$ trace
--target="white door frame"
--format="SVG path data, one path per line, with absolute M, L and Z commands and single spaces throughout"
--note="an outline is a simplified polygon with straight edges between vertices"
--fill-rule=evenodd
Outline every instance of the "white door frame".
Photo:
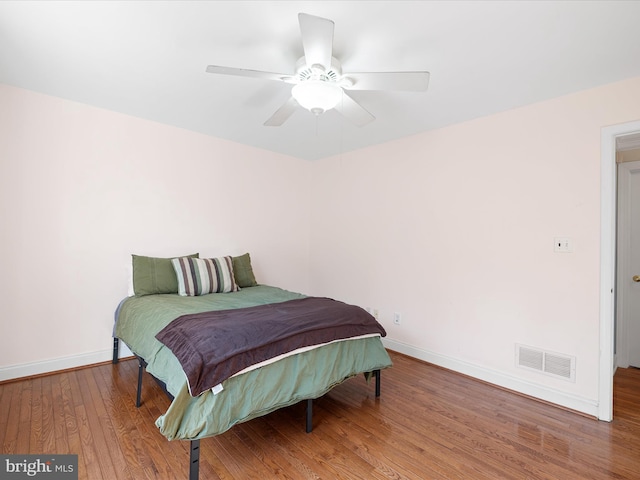
M 600 352 L 598 405 L 598 419 L 605 421 L 613 421 L 613 375 L 615 370 L 614 353 L 615 293 L 616 256 L 616 198 L 617 194 L 616 147 L 616 137 L 640 132 L 640 121 L 601 128 L 601 224 L 600 247 Z

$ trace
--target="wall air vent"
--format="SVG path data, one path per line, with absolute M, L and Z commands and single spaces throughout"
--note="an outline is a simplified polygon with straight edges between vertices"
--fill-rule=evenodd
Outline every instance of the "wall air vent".
M 575 365 L 576 361 L 575 357 L 547 351 L 518 344 L 516 344 L 516 366 L 522 368 L 539 371 L 541 373 L 571 381 L 575 381 Z

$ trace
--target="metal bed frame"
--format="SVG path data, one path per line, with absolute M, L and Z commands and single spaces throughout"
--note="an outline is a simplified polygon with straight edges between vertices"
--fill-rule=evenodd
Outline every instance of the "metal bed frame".
M 200 440 L 190 440 L 190 449 L 189 480 L 198 480 L 199 476 Z M 136 401 L 136 406 L 138 409 L 141 405 L 142 382 L 143 373 L 148 363 L 140 356 L 134 354 L 138 361 L 138 377 Z M 313 399 L 306 399 L 306 426 L 305 424 L 306 433 L 311 433 L 313 428 Z M 376 370 L 369 372 L 375 379 L 375 398 L 380 397 L 380 384 L 381 374 L 380 370 Z M 114 337 L 113 346 L 113 354 L 112 363 L 116 365 L 119 361 L 119 338 Z M 174 398 L 167 390 L 166 384 L 151 374 L 148 374 L 153 378 L 170 400 Z

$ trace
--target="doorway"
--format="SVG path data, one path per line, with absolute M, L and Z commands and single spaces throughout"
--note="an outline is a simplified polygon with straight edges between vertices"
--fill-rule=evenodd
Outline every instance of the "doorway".
M 613 376 L 615 372 L 615 332 L 616 278 L 616 250 L 617 228 L 616 224 L 617 210 L 617 183 L 616 152 L 620 144 L 635 137 L 640 138 L 640 121 L 632 122 L 603 128 L 601 132 L 601 200 L 600 255 L 600 356 L 598 400 L 598 419 L 605 421 L 613 421 Z
M 630 366 L 640 368 L 640 298 L 640 249 L 637 240 L 640 236 L 640 214 L 638 208 L 640 204 L 640 136 L 624 137 L 626 146 L 617 148 L 617 199 L 617 246 L 616 305 L 616 313 L 615 317 L 616 333 L 615 355 L 617 367 L 626 368 Z

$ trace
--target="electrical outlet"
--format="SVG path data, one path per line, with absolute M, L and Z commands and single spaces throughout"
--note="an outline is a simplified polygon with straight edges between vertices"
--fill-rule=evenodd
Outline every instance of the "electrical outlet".
M 400 325 L 401 323 L 401 318 L 402 316 L 400 312 L 394 312 L 393 319 L 393 323 L 397 325 Z

